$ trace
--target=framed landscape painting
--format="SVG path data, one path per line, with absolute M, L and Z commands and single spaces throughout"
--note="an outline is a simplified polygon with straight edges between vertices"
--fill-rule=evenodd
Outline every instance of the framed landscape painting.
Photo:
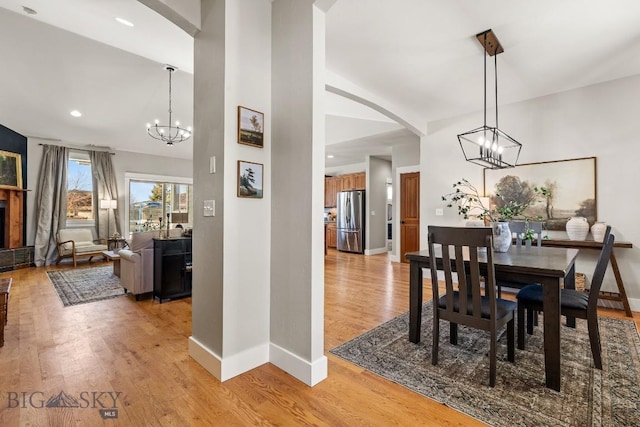
M 502 169 L 484 169 L 484 195 L 490 198 L 491 207 L 502 201 L 495 194 L 501 194 L 505 200 L 515 200 L 521 202 L 526 202 L 536 198 L 535 203 L 524 213 L 527 217 L 532 218 L 541 217 L 547 230 L 565 230 L 566 223 L 572 216 L 584 216 L 591 225 L 597 220 L 596 157 L 523 164 L 518 165 L 514 168 Z M 550 196 L 535 196 L 534 187 L 543 187 L 550 191 Z
M 239 160 L 238 163 L 238 181 L 237 196 L 243 198 L 263 198 L 263 164 L 255 163 Z
M 0 151 L 0 187 L 13 187 L 22 189 L 21 155 L 16 153 L 4 151 Z
M 238 106 L 238 143 L 256 147 L 263 148 L 264 144 L 264 114 L 260 112 L 240 106 Z

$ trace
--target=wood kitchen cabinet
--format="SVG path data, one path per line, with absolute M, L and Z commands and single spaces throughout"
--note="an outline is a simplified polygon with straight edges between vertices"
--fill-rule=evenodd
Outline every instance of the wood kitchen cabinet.
M 326 241 L 326 246 L 332 248 L 336 248 L 337 246 L 337 233 L 336 224 L 334 223 L 328 223 L 326 229 L 326 233 L 325 237 Z
M 356 173 L 341 175 L 340 177 L 342 182 L 341 191 L 360 190 L 365 190 L 366 184 L 366 175 L 363 171 L 362 173 Z
M 325 177 L 325 207 L 336 207 L 337 193 L 342 191 L 359 190 L 366 190 L 366 174 L 362 172 L 360 173 L 345 174 L 333 177 Z
M 340 177 L 325 177 L 325 202 L 324 207 L 336 207 L 337 192 L 341 191 L 340 184 Z

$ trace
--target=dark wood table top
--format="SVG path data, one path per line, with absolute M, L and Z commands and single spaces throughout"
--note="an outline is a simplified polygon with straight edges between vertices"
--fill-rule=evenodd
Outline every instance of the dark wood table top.
M 533 274 L 544 276 L 557 277 L 565 277 L 567 271 L 573 264 L 579 252 L 578 249 L 553 247 L 521 247 L 511 246 L 506 253 L 493 252 L 493 256 L 494 266 L 496 270 L 504 270 L 516 273 Z M 409 261 L 419 262 L 424 264 L 426 269 L 429 264 L 429 250 L 406 253 L 405 256 Z M 486 254 L 479 252 L 479 258 L 480 262 L 486 262 Z M 436 254 L 436 258 L 441 258 L 440 254 Z M 468 260 L 468 255 L 465 254 L 465 259 Z
M 11 287 L 12 282 L 12 278 L 1 278 L 0 281 L 0 294 L 4 294 L 9 292 Z

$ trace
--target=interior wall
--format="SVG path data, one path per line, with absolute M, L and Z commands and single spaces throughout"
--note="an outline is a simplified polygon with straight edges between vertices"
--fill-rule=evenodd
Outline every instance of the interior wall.
M 324 13 L 315 7 L 312 0 L 274 0 L 272 10 L 272 99 L 273 127 L 272 172 L 271 267 L 270 362 L 312 386 L 327 376 L 327 360 L 324 354 L 324 223 L 322 214 L 324 205 L 324 163 L 325 119 L 324 110 L 325 54 Z
M 637 226 L 634 213 L 640 205 L 634 196 L 637 192 L 637 150 L 640 122 L 637 117 L 640 106 L 640 75 L 626 78 L 500 107 L 500 128 L 523 144 L 519 163 L 526 163 L 596 156 L 597 160 L 597 204 L 598 220 L 610 224 L 617 240 L 633 242 L 634 249 L 615 249 L 622 275 L 634 310 L 640 310 L 640 230 Z M 458 133 L 472 129 L 482 123 L 482 111 L 449 120 L 430 123 L 428 136 L 421 145 L 421 214 L 424 219 L 421 226 L 421 248 L 427 248 L 427 224 L 448 225 L 459 224 L 461 220 L 455 209 L 447 208 L 440 196 L 451 191 L 453 182 L 465 177 L 481 189 L 483 185 L 482 169 L 465 161 L 456 137 Z M 583 250 L 578 258 L 577 270 L 592 276 L 596 252 Z M 610 267 L 605 278 L 604 290 L 617 291 Z M 444 216 L 435 216 L 435 208 L 444 209 Z
M 193 329 L 190 341 L 190 355 L 216 376 L 223 381 L 269 361 L 270 265 L 271 173 L 271 39 L 264 36 L 271 33 L 271 2 L 267 0 L 210 0 L 202 3 L 202 31 L 195 37 L 195 126 L 198 131 L 194 148 L 194 180 L 195 206 L 202 206 L 206 200 L 215 201 L 215 217 L 197 213 L 195 218 L 194 253 Z M 238 144 L 237 135 L 238 105 L 264 113 L 263 148 Z M 259 199 L 237 197 L 239 159 L 263 165 L 263 197 Z M 212 166 L 214 155 L 216 167 L 214 173 Z
M 346 165 L 329 167 L 325 167 L 324 172 L 325 170 L 325 175 L 335 176 L 340 175 L 354 173 L 365 172 L 367 167 L 366 161 L 361 163 L 352 164 Z
M 369 255 L 374 254 L 387 252 L 387 218 L 386 214 L 387 196 L 387 180 L 392 178 L 391 169 L 391 162 L 389 161 L 369 156 L 367 162 L 366 180 L 367 182 L 366 201 L 367 217 L 365 244 L 365 254 Z

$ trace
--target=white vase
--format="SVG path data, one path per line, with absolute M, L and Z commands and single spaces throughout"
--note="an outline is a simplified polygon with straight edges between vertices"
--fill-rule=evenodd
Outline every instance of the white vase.
M 589 225 L 586 218 L 581 216 L 577 216 L 571 218 L 566 225 L 566 230 L 569 240 L 580 241 L 584 241 L 589 231 Z
M 597 242 L 603 242 L 605 233 L 606 231 L 606 224 L 603 222 L 595 222 L 591 228 L 591 232 L 593 237 L 593 240 Z
M 499 252 L 507 252 L 512 243 L 512 234 L 508 222 L 492 222 L 493 238 L 493 247 L 494 251 Z

